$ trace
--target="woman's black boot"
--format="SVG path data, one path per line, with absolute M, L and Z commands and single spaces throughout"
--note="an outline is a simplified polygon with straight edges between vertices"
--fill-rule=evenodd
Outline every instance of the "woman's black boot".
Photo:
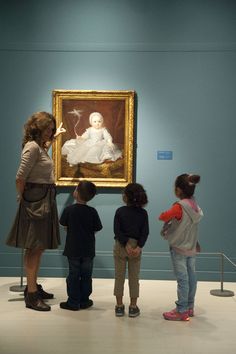
M 37 289 L 39 294 L 41 298 L 42 299 L 44 300 L 48 299 L 52 299 L 54 298 L 54 294 L 50 293 L 47 292 L 43 289 L 41 284 L 37 284 Z M 27 285 L 24 291 L 24 297 L 28 296 L 27 295 L 28 289 Z
M 38 284 L 37 283 L 37 288 L 38 292 L 42 299 L 52 299 L 54 298 L 54 294 L 46 292 L 42 287 L 42 285 Z
M 43 302 L 43 301 L 40 296 L 38 292 L 37 291 L 32 293 L 28 292 L 27 293 L 25 297 L 25 303 L 27 308 L 30 308 L 37 311 L 50 311 L 51 309 L 51 307 Z

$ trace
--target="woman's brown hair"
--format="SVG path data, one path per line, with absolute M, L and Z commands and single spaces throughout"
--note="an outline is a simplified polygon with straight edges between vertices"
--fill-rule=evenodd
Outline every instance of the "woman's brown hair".
M 24 135 L 22 143 L 22 147 L 24 147 L 27 142 L 30 141 L 36 141 L 38 145 L 41 145 L 41 141 L 42 133 L 53 121 L 54 127 L 50 140 L 52 141 L 55 133 L 56 131 L 56 121 L 53 115 L 47 112 L 36 112 L 28 119 L 24 126 Z

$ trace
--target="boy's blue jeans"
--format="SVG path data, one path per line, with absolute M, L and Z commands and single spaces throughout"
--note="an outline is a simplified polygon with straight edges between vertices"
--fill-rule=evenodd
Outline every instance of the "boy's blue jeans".
M 92 279 L 93 263 L 93 259 L 88 257 L 67 257 L 69 265 L 69 273 L 67 279 L 66 278 L 67 288 L 68 299 L 67 301 L 70 306 L 79 308 L 81 304 L 88 303 L 89 297 L 92 292 Z
M 194 307 L 194 302 L 197 286 L 197 281 L 196 277 L 195 268 L 196 256 L 186 256 L 178 253 L 172 249 L 170 251 L 174 271 L 177 281 L 177 293 L 178 299 L 176 302 L 177 311 L 181 313 L 187 311 L 189 309 Z

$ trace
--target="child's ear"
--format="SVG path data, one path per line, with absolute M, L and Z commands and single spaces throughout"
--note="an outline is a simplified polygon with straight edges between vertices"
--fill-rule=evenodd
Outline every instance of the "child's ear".
M 75 199 L 77 199 L 78 195 L 78 193 L 77 188 L 76 188 L 73 193 L 74 200 Z
M 175 188 L 175 193 L 177 197 L 180 197 L 182 194 L 182 190 L 178 187 Z

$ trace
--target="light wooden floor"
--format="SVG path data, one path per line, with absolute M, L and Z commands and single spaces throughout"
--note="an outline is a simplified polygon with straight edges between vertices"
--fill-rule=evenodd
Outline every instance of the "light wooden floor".
M 173 308 L 176 297 L 176 283 L 172 281 L 156 281 L 144 280 L 140 282 L 141 290 L 139 305 L 141 312 L 140 317 L 134 318 L 125 317 L 117 319 L 114 314 L 113 279 L 94 279 L 93 284 L 94 291 L 91 297 L 94 301 L 94 307 L 76 312 L 67 311 L 59 308 L 59 302 L 66 300 L 65 279 L 57 278 L 41 278 L 40 282 L 46 290 L 54 292 L 56 298 L 49 302 L 52 306 L 52 311 L 45 313 L 38 312 L 25 308 L 22 293 L 13 292 L 9 291 L 10 286 L 19 284 L 19 278 L 0 278 L 0 354 L 40 354 L 46 353 L 69 354 L 111 354 L 115 353 L 140 354 L 166 354 L 170 353 L 195 354 L 205 353 L 209 354 L 236 353 L 236 302 L 235 297 L 217 297 L 210 295 L 210 289 L 220 289 L 220 283 L 199 282 L 196 301 L 196 316 L 189 322 L 171 322 L 163 319 L 162 312 Z M 236 283 L 226 283 L 223 288 L 236 292 Z M 128 295 L 125 300 L 127 308 L 128 306 Z

